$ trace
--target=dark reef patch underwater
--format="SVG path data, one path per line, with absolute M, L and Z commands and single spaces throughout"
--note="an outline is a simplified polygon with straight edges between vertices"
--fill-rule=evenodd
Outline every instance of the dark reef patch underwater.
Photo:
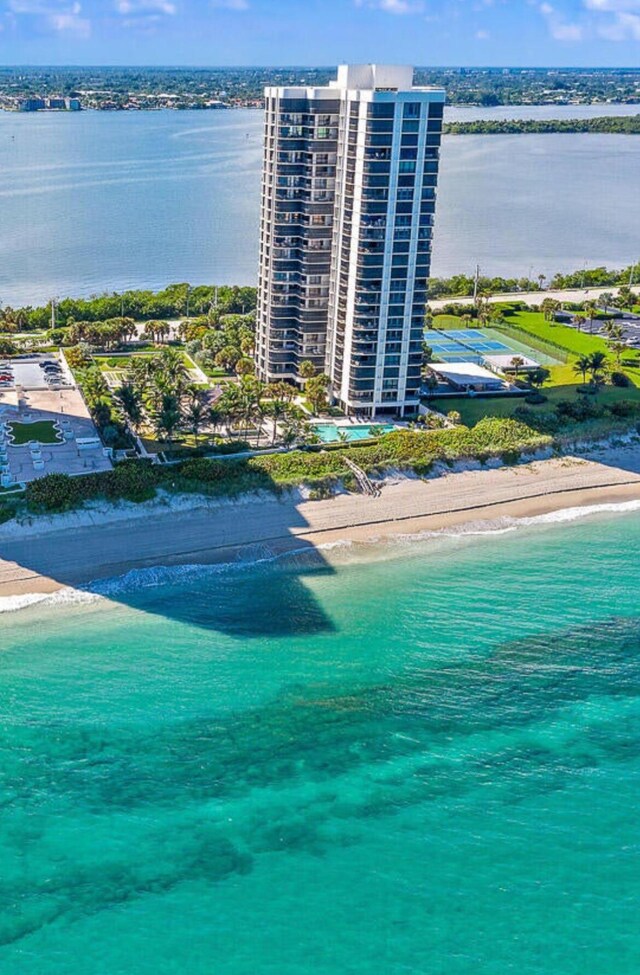
M 0 657 L 0 964 L 3 974 L 74 975 L 177 973 L 448 973 L 637 973 L 640 962 L 637 832 L 640 778 L 640 615 L 636 587 L 640 516 L 628 514 L 494 536 L 391 546 L 387 558 L 344 560 L 332 570 L 304 574 L 285 562 L 237 571 L 169 576 L 123 603 L 41 606 L 1 618 L 3 651 Z M 272 614 L 295 605 L 296 626 L 233 626 L 256 608 L 265 614 L 273 593 Z M 225 626 L 201 626 L 200 616 L 218 609 L 226 611 Z M 160 613 L 161 601 L 182 600 L 181 619 Z M 290 601 L 300 586 L 309 598 Z

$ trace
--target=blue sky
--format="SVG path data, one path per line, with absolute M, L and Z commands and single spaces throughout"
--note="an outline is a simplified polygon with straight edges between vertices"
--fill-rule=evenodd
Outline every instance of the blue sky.
M 640 0 L 0 0 L 0 64 L 331 65 L 341 60 L 407 62 L 422 65 L 638 65 L 640 52 Z

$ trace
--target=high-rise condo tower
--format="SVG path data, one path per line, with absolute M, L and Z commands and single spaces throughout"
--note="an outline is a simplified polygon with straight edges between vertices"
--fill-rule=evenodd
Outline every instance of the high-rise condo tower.
M 441 89 L 413 87 L 413 68 L 376 65 L 342 65 L 329 87 L 270 87 L 265 90 L 266 103 L 257 332 L 258 372 L 262 379 L 300 381 L 299 367 L 306 359 L 330 376 L 332 397 L 349 412 L 364 414 L 414 412 L 418 406 L 424 321 L 445 94 Z

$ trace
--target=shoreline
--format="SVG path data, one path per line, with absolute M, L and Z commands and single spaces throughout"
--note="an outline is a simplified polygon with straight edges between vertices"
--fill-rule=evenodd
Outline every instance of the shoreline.
M 387 481 L 378 499 L 343 493 L 329 500 L 307 501 L 291 496 L 248 496 L 235 500 L 214 501 L 198 496 L 139 506 L 130 505 L 57 516 L 27 525 L 0 526 L 0 599 L 52 594 L 62 589 L 84 587 L 139 569 L 199 564 L 208 565 L 257 560 L 295 552 L 316 551 L 342 543 L 372 543 L 427 533 L 445 532 L 469 525 L 511 523 L 567 510 L 640 501 L 640 448 L 630 447 L 597 452 L 589 458 L 566 457 L 536 461 L 520 466 L 464 471 L 426 480 L 405 478 Z

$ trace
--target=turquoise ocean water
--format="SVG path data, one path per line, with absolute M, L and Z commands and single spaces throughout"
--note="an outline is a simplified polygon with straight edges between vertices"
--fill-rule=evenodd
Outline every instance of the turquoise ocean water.
M 110 598 L 59 601 L 0 616 L 0 969 L 4 975 L 250 975 L 334 975 L 338 973 L 476 975 L 623 975 L 640 971 L 639 801 L 640 797 L 640 614 L 639 585 L 640 513 L 608 514 L 560 524 L 539 524 L 503 534 L 434 538 L 369 548 L 335 549 L 316 559 L 132 576 L 109 589 Z

